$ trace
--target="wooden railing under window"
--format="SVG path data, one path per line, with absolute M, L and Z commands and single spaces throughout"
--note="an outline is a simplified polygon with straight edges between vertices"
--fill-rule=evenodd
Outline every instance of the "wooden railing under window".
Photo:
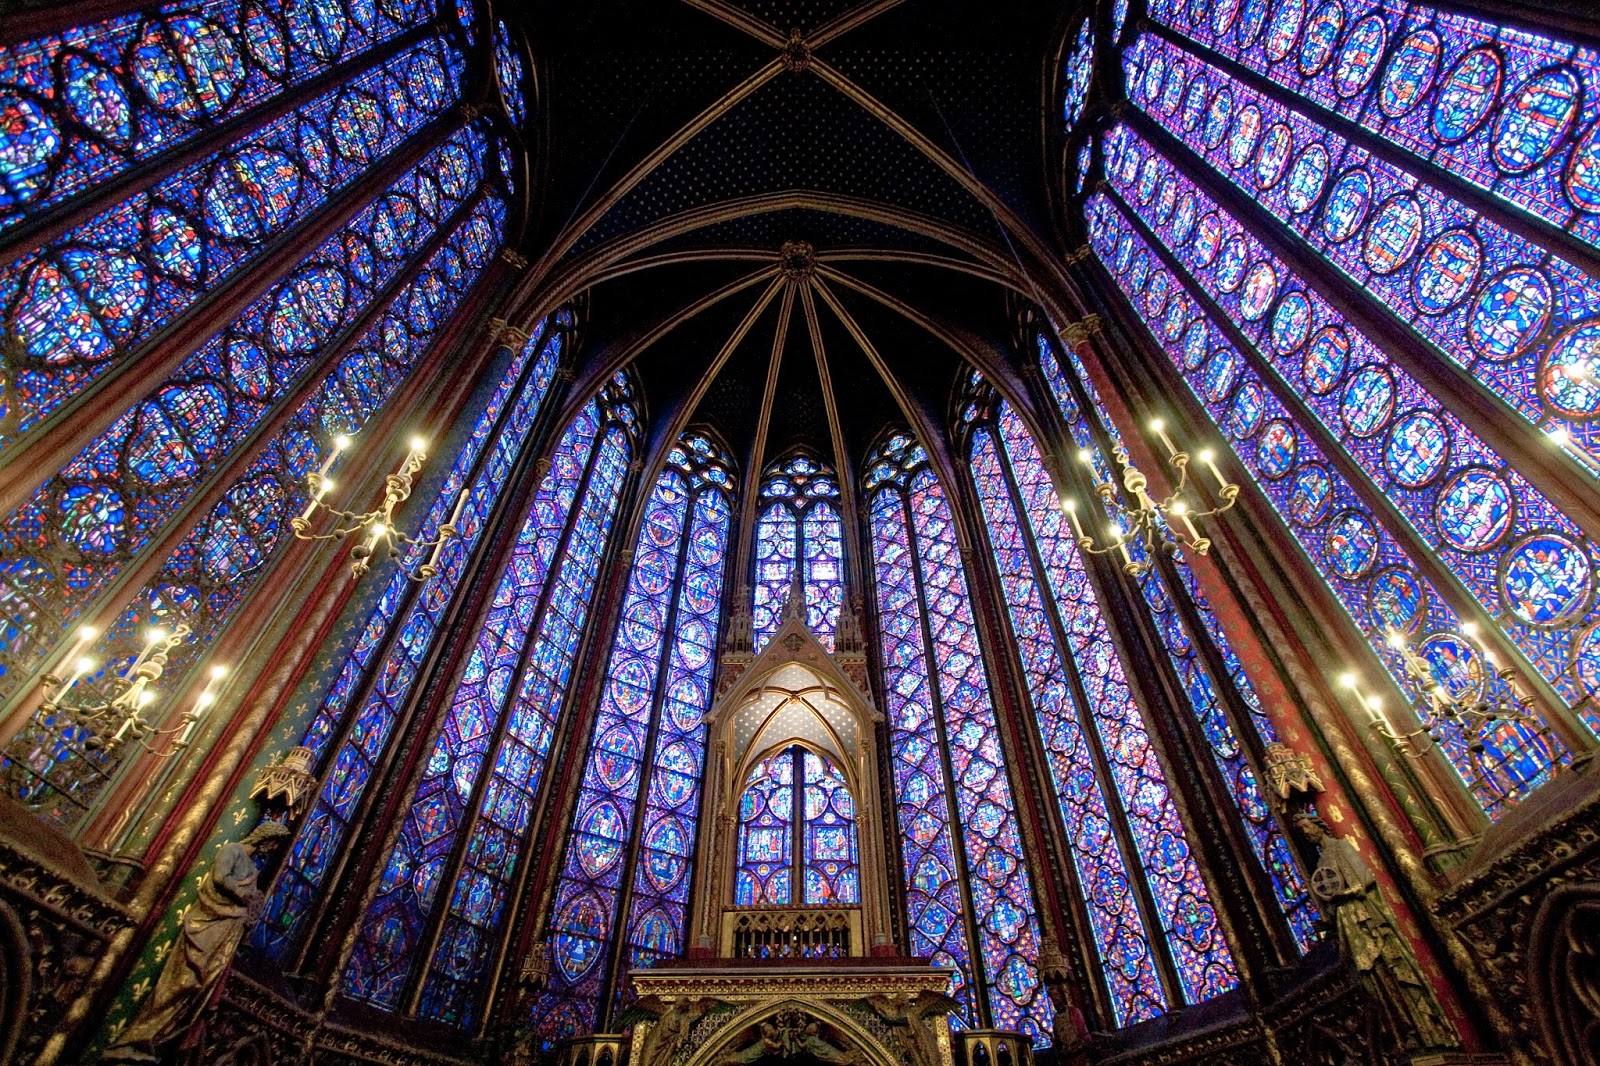
M 857 907 L 800 907 L 796 908 L 746 908 L 725 910 L 723 915 L 722 956 L 729 958 L 764 959 L 836 959 L 862 955 L 861 912 Z

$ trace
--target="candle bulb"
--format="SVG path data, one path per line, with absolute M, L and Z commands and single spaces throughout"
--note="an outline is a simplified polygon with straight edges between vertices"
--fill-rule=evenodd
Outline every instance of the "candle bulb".
M 165 631 L 159 628 L 152 628 L 147 635 L 147 642 L 143 649 L 124 675 L 124 679 L 131 680 L 137 670 L 150 656 L 158 645 L 168 638 Z
M 469 495 L 469 489 L 463 488 L 459 494 L 452 514 L 448 523 L 451 527 L 456 527 L 466 505 Z
M 1170 457 L 1175 456 L 1178 450 L 1173 443 L 1164 430 L 1164 421 L 1161 419 L 1154 419 L 1150 424 L 1150 429 L 1156 434 L 1159 439 L 1167 449 Z
M 378 546 L 387 534 L 387 528 L 381 521 L 373 526 L 368 546 L 369 554 L 375 554 Z
M 1215 460 L 1216 459 L 1214 451 L 1210 449 L 1205 449 L 1199 453 L 1199 458 L 1208 468 L 1217 481 L 1219 488 L 1225 488 L 1228 484 L 1221 474 Z
M 69 693 L 72 688 L 94 669 L 95 663 L 92 659 L 84 656 L 78 658 L 74 664 L 73 672 L 60 687 L 52 701 L 57 704 Z
M 316 510 L 322 498 L 334 488 L 334 483 L 322 476 L 318 481 L 316 489 L 301 516 L 302 521 L 309 522 Z
M 326 478 L 340 454 L 350 445 L 350 438 L 342 434 L 335 437 L 333 443 L 333 448 L 325 459 L 319 471 L 319 477 Z
M 1124 532 L 1120 525 L 1111 525 L 1110 532 L 1115 546 L 1119 552 L 1125 565 L 1131 565 L 1131 557 L 1126 542 L 1123 538 Z
M 397 472 L 397 476 L 408 477 L 413 470 L 413 464 L 420 466 L 420 462 L 425 456 L 424 450 L 427 443 L 420 437 L 413 437 L 409 443 L 409 449 Z
M 1192 518 L 1188 513 L 1187 506 L 1180 500 L 1172 505 L 1171 513 L 1178 517 L 1192 541 L 1202 540 L 1193 522 Z
M 1077 504 L 1075 500 L 1070 498 L 1063 501 L 1063 506 L 1066 511 L 1073 528 L 1079 540 L 1086 539 L 1077 509 Z

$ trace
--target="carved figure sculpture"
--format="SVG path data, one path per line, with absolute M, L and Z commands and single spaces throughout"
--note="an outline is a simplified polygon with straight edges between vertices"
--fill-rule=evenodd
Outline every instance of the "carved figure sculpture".
M 241 841 L 223 844 L 210 870 L 201 878 L 197 898 L 185 915 L 177 942 L 173 945 L 152 994 L 104 1058 L 114 1062 L 154 1062 L 156 1049 L 184 1035 L 201 1017 L 223 977 L 248 926 L 258 920 L 265 900 L 258 884 L 262 863 L 287 842 L 290 832 L 282 823 L 266 820 Z
M 732 1052 L 725 1059 L 726 1063 L 743 1065 L 769 1055 L 785 1058 L 790 1058 L 805 1054 L 831 1066 L 853 1066 L 857 1057 L 852 1053 L 834 1046 L 821 1036 L 819 1023 L 801 1010 L 782 1010 L 760 1024 L 758 1036 L 743 1048 Z
M 867 1005 L 891 1027 L 911 1063 L 932 1066 L 942 1061 L 933 1020 L 948 1014 L 957 1007 L 956 1001 L 943 994 L 924 992 L 913 996 L 902 994 L 875 994 L 867 998 Z
M 1384 1010 L 1398 1040 L 1409 1049 L 1451 1048 L 1460 1043 L 1441 1012 L 1415 957 L 1399 931 L 1395 917 L 1382 897 L 1371 869 L 1350 841 L 1334 836 L 1326 824 L 1314 814 L 1301 813 L 1294 822 L 1319 849 L 1318 864 L 1311 878 L 1311 889 L 1326 909 L 1330 909 L 1342 956 L 1351 963 L 1373 1000 Z

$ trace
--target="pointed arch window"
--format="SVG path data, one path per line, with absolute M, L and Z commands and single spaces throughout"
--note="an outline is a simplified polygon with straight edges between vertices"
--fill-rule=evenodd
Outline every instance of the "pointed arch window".
M 413 558 L 390 579 L 301 741 L 327 769 L 322 790 L 305 818 L 277 879 L 263 921 L 252 934 L 253 946 L 280 961 L 301 943 L 302 926 L 321 890 L 330 865 L 344 843 L 352 816 L 365 793 L 375 762 L 387 746 L 399 712 L 408 700 L 471 556 L 521 454 L 569 342 L 572 312 L 561 310 L 541 323 L 514 357 L 473 428 L 425 520 L 423 541 L 431 538 L 450 515 L 459 491 L 469 488 L 468 499 L 456 524 L 460 536 L 445 547 L 437 574 L 418 591 L 405 574 L 421 562 Z
M 1589 52 L 1559 38 L 1516 32 L 1461 13 L 1383 2 L 1357 17 L 1334 0 L 1311 11 L 1288 0 L 1193 5 L 1153 0 L 1149 14 L 1160 29 L 1139 33 L 1100 61 L 1121 66 L 1130 109 L 1096 137 L 1090 165 L 1106 179 L 1078 203 L 1095 256 L 1366 639 L 1405 704 L 1426 701 L 1391 642 L 1404 639 L 1426 659 L 1438 683 L 1462 697 L 1509 694 L 1469 634 L 1534 684 L 1543 728 L 1501 720 L 1469 735 L 1448 720 L 1436 733 L 1441 753 L 1485 812 L 1494 818 L 1595 738 L 1600 616 L 1592 586 L 1599 554 L 1586 516 L 1565 506 L 1572 484 L 1595 486 L 1600 397 L 1591 368 L 1597 226 L 1589 198 L 1597 118 L 1581 103 L 1600 89 L 1600 67 Z
M 865 487 L 869 502 L 880 643 L 912 953 L 957 969 L 955 995 L 964 1024 L 1028 1032 L 1040 1047 L 1049 1045 L 1053 1011 L 1037 970 L 1040 935 L 1029 869 L 1022 842 L 950 506 L 922 448 L 903 433 L 889 437 L 868 459 Z
M 502 946 L 511 898 L 526 862 L 524 854 L 548 754 L 639 429 L 630 382 L 621 372 L 567 426 L 552 455 L 552 467 L 534 496 L 445 715 L 443 725 L 395 844 L 386 860 L 377 893 L 362 919 L 344 979 L 345 993 L 391 1011 L 413 1002 L 419 1016 L 468 1028 L 477 1020 L 487 979 Z
M 860 903 L 859 853 L 855 822 L 855 805 L 842 771 L 829 756 L 794 744 L 758 762 L 749 773 L 740 801 L 734 904 L 743 907 L 845 904 Z
M 710 707 L 734 481 L 726 452 L 703 433 L 690 432 L 673 449 L 645 505 L 622 612 L 614 640 L 550 919 L 551 980 L 533 1011 L 537 1027 L 551 1041 L 596 1029 L 608 991 L 613 1002 L 624 994 L 622 973 L 683 953 L 705 751 L 703 716 Z
M 843 597 L 842 526 L 838 504 L 839 486 L 832 470 L 810 455 L 801 452 L 771 464 L 761 483 L 755 559 L 756 575 L 752 621 L 757 652 L 780 626 L 783 606 L 794 583 L 796 565 L 800 567 L 808 627 L 831 652 Z

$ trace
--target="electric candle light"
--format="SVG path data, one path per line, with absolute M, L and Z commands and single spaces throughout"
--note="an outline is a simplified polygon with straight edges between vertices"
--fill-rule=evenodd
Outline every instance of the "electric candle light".
M 1167 449 L 1170 457 L 1177 455 L 1178 451 L 1174 444 L 1164 431 L 1164 421 L 1158 418 L 1151 421 L 1150 428 L 1157 436 Z
M 1201 539 L 1185 504 L 1181 501 L 1176 501 L 1171 508 L 1171 513 L 1179 519 L 1192 540 L 1197 541 Z
M 1062 505 L 1079 540 L 1086 539 L 1077 509 L 1077 503 L 1075 499 L 1067 498 L 1062 501 Z
M 1217 481 L 1219 488 L 1225 488 L 1227 484 L 1216 463 L 1216 456 L 1214 451 L 1208 448 L 1200 452 L 1198 457 L 1207 467 Z

